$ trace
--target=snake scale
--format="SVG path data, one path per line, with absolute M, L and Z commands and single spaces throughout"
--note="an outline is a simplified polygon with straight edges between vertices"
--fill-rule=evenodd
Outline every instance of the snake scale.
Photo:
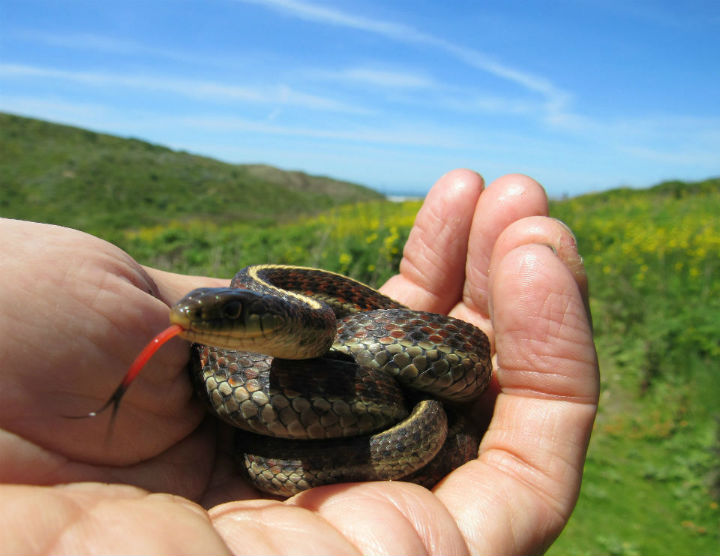
M 444 315 L 410 310 L 366 285 L 346 277 L 318 269 L 281 265 L 254 265 L 237 272 L 229 288 L 202 288 L 192 291 L 172 307 L 170 321 L 182 328 L 181 337 L 194 342 L 190 374 L 199 394 L 214 414 L 237 428 L 236 442 L 238 460 L 257 489 L 286 497 L 311 487 L 338 482 L 393 479 L 411 480 L 429 487 L 451 470 L 477 455 L 478 437 L 455 406 L 476 400 L 488 384 L 491 372 L 489 343 L 485 333 L 468 323 Z

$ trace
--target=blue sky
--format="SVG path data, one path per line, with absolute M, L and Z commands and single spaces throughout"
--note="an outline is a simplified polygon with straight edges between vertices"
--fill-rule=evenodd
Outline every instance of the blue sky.
M 455 167 L 471 167 L 490 180 L 508 172 L 524 172 L 541 181 L 552 195 L 574 194 L 624 185 L 647 186 L 665 179 L 699 179 L 720 174 L 720 2 L 619 0 L 433 1 L 256 0 L 76 1 L 0 0 L 0 110 L 142 139 L 237 163 L 258 162 L 356 181 L 389 193 L 423 194 L 440 175 Z

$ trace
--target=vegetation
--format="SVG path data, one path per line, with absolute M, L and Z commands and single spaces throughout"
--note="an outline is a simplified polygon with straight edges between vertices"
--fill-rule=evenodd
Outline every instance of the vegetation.
M 720 218 L 720 178 L 696 183 L 668 182 L 647 190 L 620 189 L 551 203 L 552 214 L 569 224 L 577 236 L 590 278 L 593 316 L 602 374 L 601 405 L 586 465 L 582 492 L 574 516 L 549 554 L 720 554 L 720 369 Z M 146 171 L 129 180 L 121 171 L 126 164 L 103 170 L 101 184 L 114 184 L 116 200 L 123 197 L 124 187 L 143 187 L 143 212 L 133 217 L 103 214 L 113 205 L 90 196 L 85 173 L 76 173 L 74 184 L 42 181 L 51 172 L 44 166 L 19 155 L 17 168 L 11 158 L 3 163 L 4 180 L 11 176 L 16 197 L 0 195 L 0 214 L 56 222 L 90 230 L 123 247 L 141 262 L 172 270 L 229 277 L 247 263 L 270 261 L 315 265 L 350 274 L 368 283 L 379 284 L 395 271 L 420 202 L 393 203 L 381 200 L 346 199 L 349 203 L 289 220 L 281 205 L 271 227 L 275 199 L 252 216 L 253 205 L 242 208 L 249 213 L 243 220 L 231 219 L 227 205 L 220 219 L 210 215 L 211 191 L 202 203 L 188 201 L 197 192 L 178 184 L 213 172 L 213 191 L 220 191 L 222 176 L 251 171 L 135 142 L 97 136 L 98 152 L 124 160 L 133 156 L 157 161 L 167 157 L 163 177 L 154 182 Z M 58 187 L 70 198 L 83 199 L 92 218 L 66 206 L 64 213 L 49 205 L 59 200 Z M 74 153 L 75 168 L 85 168 L 102 157 L 96 152 Z M 54 172 L 67 166 L 58 153 L 70 148 L 67 136 L 54 152 Z M 13 137 L 12 143 L 27 145 L 39 139 Z M 268 204 L 268 187 L 262 186 L 258 198 Z M 230 203 L 234 195 L 223 190 L 224 200 Z M 157 197 L 166 200 L 162 213 Z
M 86 130 L 0 113 L 0 214 L 11 214 L 15 217 L 69 225 L 93 233 L 102 233 L 106 230 L 163 223 L 169 220 L 203 219 L 218 222 L 251 222 L 257 226 L 305 213 L 312 213 L 348 202 L 382 198 L 381 194 L 364 187 L 323 177 L 314 177 L 298 172 L 286 172 L 262 165 L 233 165 L 132 139 L 123 139 Z
M 553 204 L 552 213 L 569 224 L 577 235 L 591 281 L 591 302 L 602 375 L 600 411 L 591 443 L 580 500 L 569 526 L 549 554 L 720 554 L 720 368 L 720 224 L 720 178 L 696 183 L 668 182 L 646 191 L 616 190 Z
M 247 264 L 270 262 L 315 266 L 351 275 L 367 283 L 380 284 L 397 270 L 403 248 L 420 202 L 393 203 L 385 201 L 375 201 L 341 206 L 315 216 L 306 217 L 272 227 L 256 228 L 243 223 L 222 225 L 207 221 L 171 222 L 167 224 L 122 231 L 109 236 L 114 242 L 143 262 L 186 273 L 201 273 L 229 277 Z

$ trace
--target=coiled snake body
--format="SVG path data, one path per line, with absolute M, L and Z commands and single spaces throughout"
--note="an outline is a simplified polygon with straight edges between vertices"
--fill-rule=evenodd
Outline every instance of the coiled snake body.
M 457 411 L 446 412 L 441 400 L 458 403 L 475 400 L 486 387 L 491 371 L 488 340 L 484 333 L 468 323 L 443 315 L 412 311 L 365 285 L 340 275 L 316 269 L 278 265 L 258 265 L 245 268 L 234 277 L 230 288 L 202 288 L 189 293 L 171 309 L 171 321 L 183 327 L 182 337 L 194 341 L 191 374 L 201 396 L 216 415 L 239 429 L 236 442 L 241 461 L 254 485 L 266 492 L 287 496 L 316 485 L 348 481 L 394 479 L 412 480 L 430 486 L 453 468 L 476 456 L 478 441 Z

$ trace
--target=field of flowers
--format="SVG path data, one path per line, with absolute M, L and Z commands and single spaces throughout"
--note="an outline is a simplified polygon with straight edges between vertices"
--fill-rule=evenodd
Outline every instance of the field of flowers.
M 552 203 L 552 214 L 568 223 L 576 234 L 591 280 L 591 302 L 602 373 L 601 406 L 589 453 L 581 499 L 568 527 L 549 553 L 554 554 L 720 554 L 720 405 L 720 217 L 720 180 L 710 180 L 694 187 L 672 184 L 644 191 L 619 190 Z M 420 202 L 393 203 L 380 201 L 340 207 L 310 218 L 266 227 L 214 224 L 203 221 L 177 222 L 114 234 L 111 239 L 144 263 L 183 272 L 230 277 L 244 265 L 263 261 L 311 265 L 346 273 L 377 286 L 395 271 Z
M 581 498 L 569 527 L 549 553 L 554 554 L 720 554 L 720 405 L 720 218 L 720 180 L 713 180 L 692 188 L 678 184 L 647 191 L 621 190 L 554 203 L 553 214 L 567 222 L 576 233 L 591 281 L 591 302 L 602 375 L 602 393 L 600 411 L 591 444 Z
M 246 265 L 268 262 L 314 266 L 350 275 L 366 283 L 380 284 L 395 272 L 402 256 L 402 250 L 420 205 L 419 201 L 393 203 L 385 200 L 340 206 L 312 217 L 303 218 L 284 224 L 269 224 L 265 226 L 238 224 L 219 225 L 207 221 L 171 222 L 167 224 L 116 233 L 109 238 L 144 263 L 181 272 L 230 277 Z

